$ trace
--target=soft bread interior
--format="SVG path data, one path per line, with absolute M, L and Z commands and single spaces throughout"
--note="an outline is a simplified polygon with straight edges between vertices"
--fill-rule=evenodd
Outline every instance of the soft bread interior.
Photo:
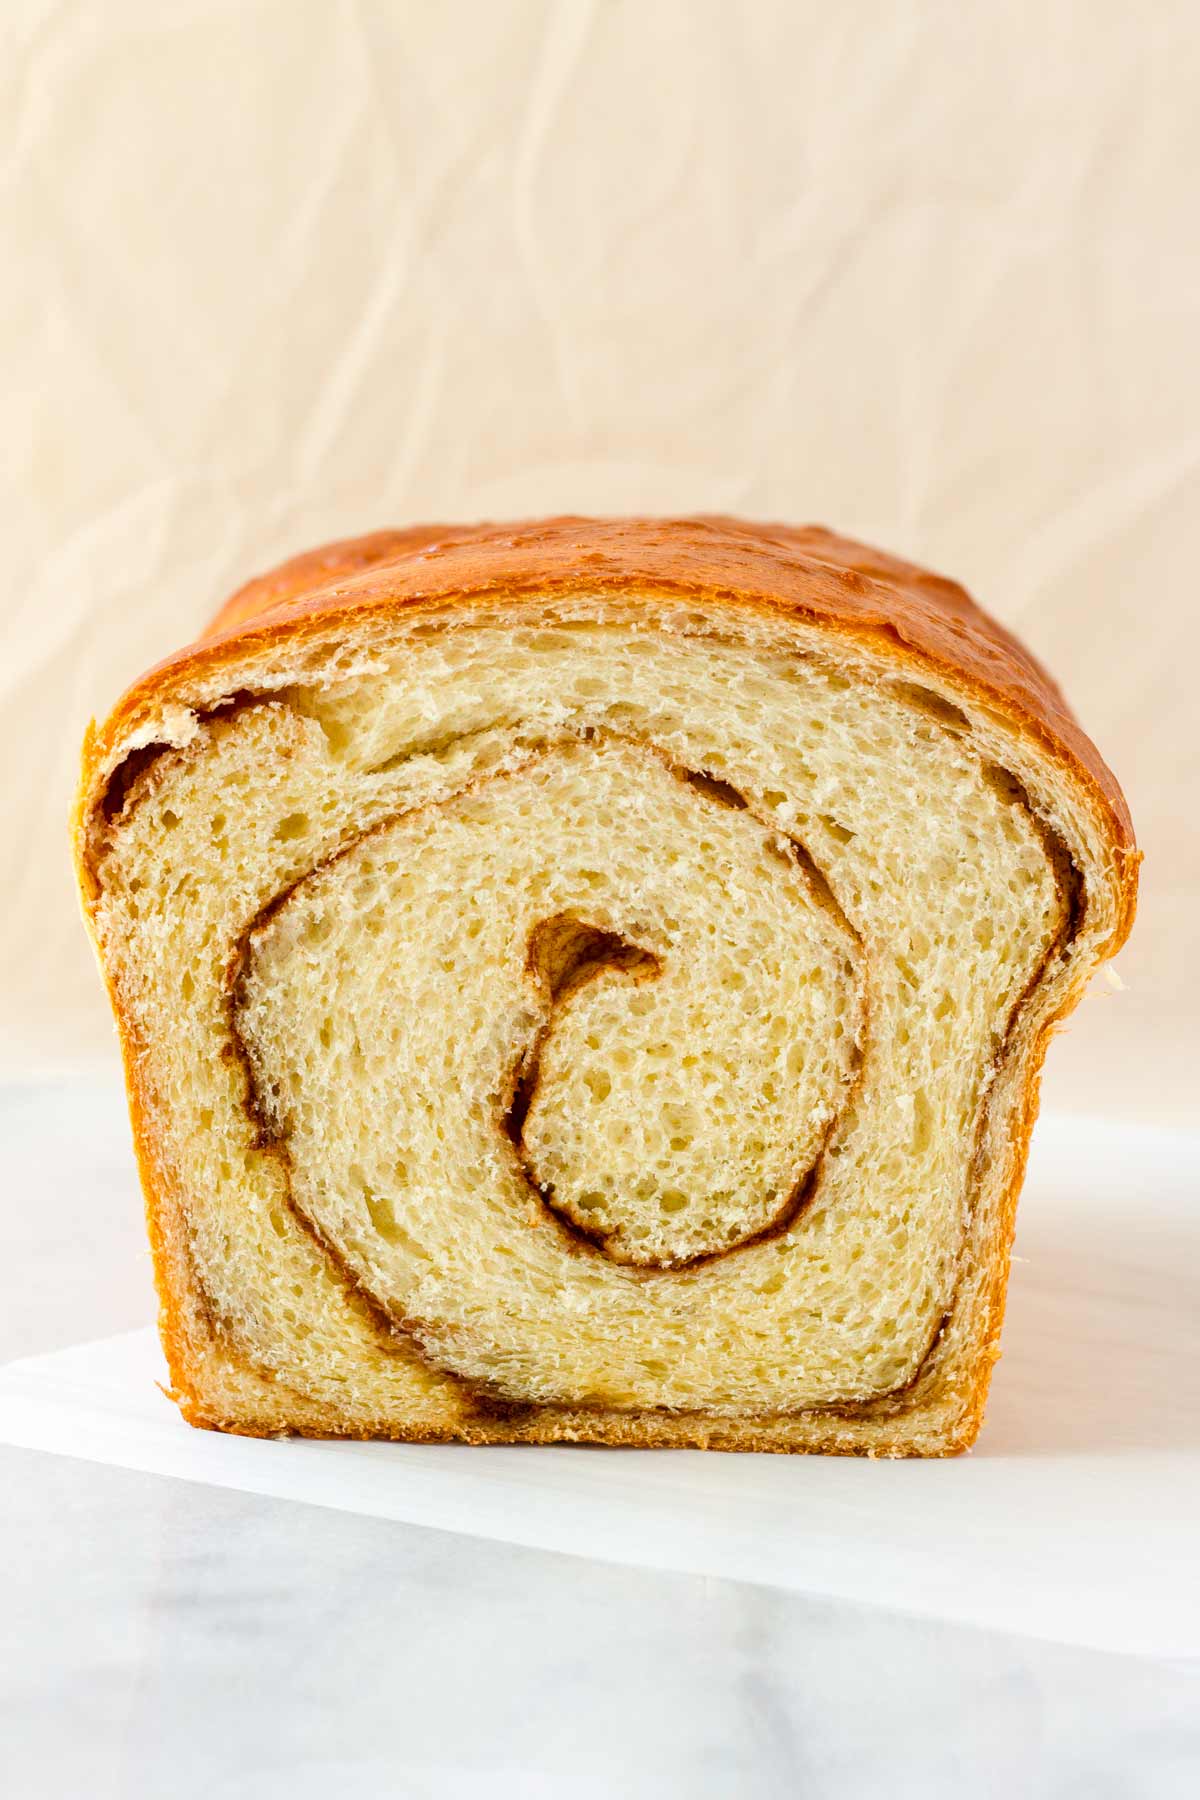
M 993 1322 L 1004 1200 L 1014 1177 L 1013 1123 L 1046 1020 L 1070 1001 L 1115 927 L 1101 824 L 1043 751 L 997 715 L 791 621 L 681 609 L 649 598 L 365 626 L 275 660 L 272 690 L 249 669 L 235 703 L 198 692 L 184 728 L 117 792 L 98 847 L 95 929 L 130 1032 L 200 1329 L 353 1428 L 451 1428 L 497 1405 L 765 1419 L 860 1408 L 864 1442 L 930 1393 L 951 1417 Z

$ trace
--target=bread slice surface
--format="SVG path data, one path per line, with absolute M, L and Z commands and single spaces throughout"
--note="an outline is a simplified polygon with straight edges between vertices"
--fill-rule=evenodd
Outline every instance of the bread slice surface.
M 821 531 L 707 520 L 583 521 L 386 533 L 300 558 L 233 597 L 207 637 L 142 678 L 87 745 L 75 836 L 84 903 L 121 1030 L 172 1381 L 192 1422 L 236 1430 L 936 1454 L 963 1448 L 977 1431 L 998 1343 L 1012 1227 L 1047 1036 L 1132 923 L 1138 857 L 1121 791 L 1038 665 L 953 584 Z

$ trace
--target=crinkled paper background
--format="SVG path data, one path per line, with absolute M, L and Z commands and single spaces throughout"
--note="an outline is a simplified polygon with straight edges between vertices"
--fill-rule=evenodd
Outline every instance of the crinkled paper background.
M 7 0 L 0 29 L 0 372 L 4 428 L 0 1070 L 43 1072 L 114 1056 L 108 1013 L 75 910 L 65 826 L 82 729 L 145 664 L 190 635 L 236 582 L 287 552 L 381 523 L 578 510 L 720 509 L 835 524 L 961 577 L 1051 665 L 1126 786 L 1147 856 L 1143 917 L 1121 964 L 1125 993 L 1100 984 L 1052 1055 L 1047 1096 L 1056 1106 L 1181 1117 L 1194 1105 L 1200 993 L 1195 571 L 1200 562 L 1199 16 L 1191 0 L 1029 0 L 723 4 L 723 0 L 108 0 Z

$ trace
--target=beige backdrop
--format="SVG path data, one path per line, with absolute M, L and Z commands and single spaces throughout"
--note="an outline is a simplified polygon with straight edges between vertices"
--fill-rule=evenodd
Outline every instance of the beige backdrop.
M 723 0 L 480 0 L 471 4 L 315 0 L 8 0 L 3 10 L 0 376 L 5 418 L 3 737 L 2 1070 L 37 1072 L 113 1055 L 108 1016 L 75 913 L 64 828 L 82 728 L 149 661 L 190 634 L 235 583 L 287 552 L 372 525 L 553 511 L 722 509 L 835 524 L 961 577 L 1047 660 L 1126 785 L 1147 856 L 1142 920 L 1120 965 L 1127 992 L 1097 989 L 1052 1057 L 1052 1102 L 1183 1118 L 1193 1106 L 1200 979 L 1195 698 L 1200 279 L 1195 185 L 1200 162 L 1200 14 L 1194 1 L 976 0 L 769 4 Z

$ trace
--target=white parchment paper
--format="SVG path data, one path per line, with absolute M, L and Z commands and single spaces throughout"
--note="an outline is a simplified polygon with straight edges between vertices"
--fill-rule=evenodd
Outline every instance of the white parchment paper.
M 1200 1656 L 1200 1385 L 1195 1377 L 1200 1293 L 1200 1136 L 1060 1119 L 1039 1127 L 1019 1234 L 1004 1351 L 984 1432 L 974 1453 L 951 1462 L 895 1463 L 830 1459 L 571 1449 L 494 1449 L 238 1439 L 189 1429 L 154 1384 L 165 1375 L 154 1332 L 139 1331 L 16 1363 L 0 1372 L 0 1441 L 241 1490 L 637 1565 L 745 1579 L 1109 1649 L 1165 1656 Z

